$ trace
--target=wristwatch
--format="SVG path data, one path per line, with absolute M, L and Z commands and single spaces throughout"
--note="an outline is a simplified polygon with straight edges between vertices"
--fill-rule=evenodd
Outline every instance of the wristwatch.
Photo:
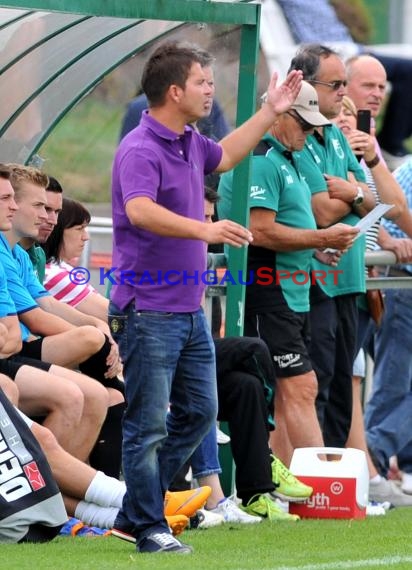
M 356 189 L 357 189 L 357 193 L 352 203 L 354 205 L 358 205 L 364 202 L 364 194 L 363 189 L 359 186 L 357 186 Z

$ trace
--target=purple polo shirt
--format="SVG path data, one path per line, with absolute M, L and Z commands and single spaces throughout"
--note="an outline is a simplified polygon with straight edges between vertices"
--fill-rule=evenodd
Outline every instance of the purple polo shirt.
M 148 197 L 158 204 L 177 214 L 204 222 L 204 176 L 217 168 L 222 156 L 222 149 L 218 144 L 187 127 L 182 135 L 167 129 L 145 111 L 138 127 L 131 131 L 121 142 L 115 156 L 112 177 L 113 245 L 113 271 L 111 275 L 116 282 L 111 291 L 111 298 L 122 310 L 134 300 L 136 309 L 178 312 L 192 312 L 199 309 L 204 288 L 202 277 L 206 267 L 206 249 L 204 241 L 164 237 L 131 225 L 124 209 L 128 201 L 137 197 Z

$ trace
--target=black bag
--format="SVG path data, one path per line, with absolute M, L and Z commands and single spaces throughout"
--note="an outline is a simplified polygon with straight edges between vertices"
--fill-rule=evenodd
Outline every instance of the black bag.
M 45 456 L 38 443 L 23 418 L 6 397 L 4 393 L 0 388 L 0 542 L 45 542 L 54 538 L 68 518 L 61 495 Z

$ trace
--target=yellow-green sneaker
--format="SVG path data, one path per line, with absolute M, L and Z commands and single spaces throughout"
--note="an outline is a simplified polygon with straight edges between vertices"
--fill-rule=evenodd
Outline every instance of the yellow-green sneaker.
M 282 509 L 275 501 L 269 493 L 258 495 L 256 495 L 251 498 L 246 506 L 240 507 L 249 514 L 266 518 L 271 522 L 296 522 L 301 518 L 297 515 L 290 514 L 282 510 Z
M 285 501 L 298 502 L 306 501 L 313 493 L 313 488 L 303 483 L 296 478 L 279 459 L 272 455 L 272 480 L 276 487 L 272 494 Z

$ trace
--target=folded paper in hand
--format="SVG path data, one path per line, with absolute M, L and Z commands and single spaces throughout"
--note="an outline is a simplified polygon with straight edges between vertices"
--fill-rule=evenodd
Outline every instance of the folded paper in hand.
M 359 222 L 354 226 L 360 229 L 358 236 L 367 232 L 373 225 L 377 221 L 389 210 L 394 206 L 389 204 L 380 203 L 372 209 L 369 213 L 359 220 Z
M 354 227 L 359 228 L 359 232 L 354 239 L 357 239 L 361 235 L 365 234 L 385 213 L 393 207 L 393 205 L 381 203 L 376 206 L 366 215 L 358 221 Z M 322 251 L 326 253 L 334 253 L 338 251 L 338 250 L 332 248 L 328 248 Z

